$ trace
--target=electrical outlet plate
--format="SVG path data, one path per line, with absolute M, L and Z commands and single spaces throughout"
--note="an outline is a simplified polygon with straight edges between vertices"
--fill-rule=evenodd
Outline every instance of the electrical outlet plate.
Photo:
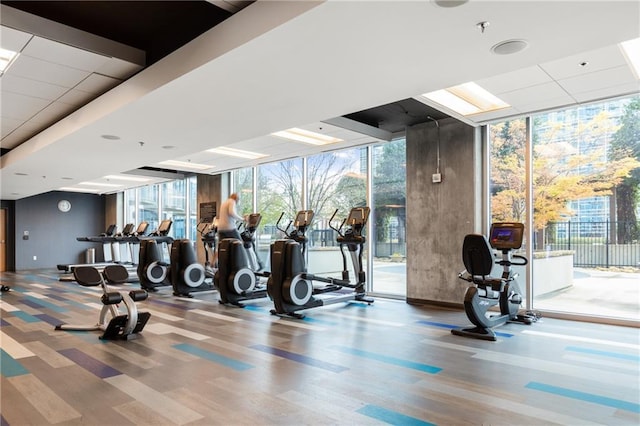
M 442 177 L 440 173 L 434 173 L 432 176 L 432 183 L 440 183 L 442 181 Z

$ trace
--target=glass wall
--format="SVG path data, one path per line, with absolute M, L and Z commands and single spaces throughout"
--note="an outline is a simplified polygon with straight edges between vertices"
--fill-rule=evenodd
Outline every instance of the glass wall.
M 395 295 L 406 295 L 406 144 L 404 139 L 372 147 L 372 213 L 370 220 L 372 224 L 373 254 L 373 287 L 376 292 Z
M 253 192 L 254 169 L 251 167 L 236 170 L 232 172 L 232 177 L 233 187 L 232 192 L 238 193 L 240 198 L 237 204 L 237 210 L 239 214 L 243 216 L 254 212 L 253 200 L 254 190 Z
M 186 200 L 188 208 L 189 215 L 189 224 L 188 229 L 186 235 L 188 235 L 191 239 L 195 239 L 199 237 L 199 233 L 197 231 L 197 218 L 198 214 L 197 191 L 197 176 L 192 176 L 187 179 L 188 196 Z
M 532 232 L 532 262 L 531 305 L 534 309 L 588 316 L 640 320 L 640 308 L 637 302 L 640 298 L 640 236 L 637 212 L 640 190 L 640 151 L 638 144 L 640 129 L 640 98 L 634 97 L 541 114 L 531 118 L 532 146 L 526 146 L 526 120 L 515 120 L 493 125 L 489 128 L 491 153 L 491 220 L 511 220 L 526 223 L 524 191 L 526 187 L 525 152 L 530 149 L 533 217 Z
M 186 238 L 188 225 L 186 211 L 186 199 L 188 194 L 187 187 L 187 181 L 184 179 L 162 183 L 160 186 L 161 190 L 161 198 L 162 202 L 161 211 L 162 219 L 172 219 L 173 223 L 169 233 L 169 235 L 176 239 Z
M 158 201 L 159 197 L 159 185 L 151 185 L 132 190 L 133 191 L 137 191 L 137 203 L 139 222 L 146 221 L 149 225 L 149 232 L 152 232 L 158 228 L 159 222 L 159 205 Z
M 337 245 L 337 234 L 329 225 L 333 215 L 333 226 L 337 229 L 353 207 L 367 206 L 367 148 L 356 148 L 320 154 L 307 158 L 307 209 L 313 210 L 315 214 L 312 228 L 306 233 L 309 239 L 308 250 L 308 267 L 309 271 L 320 275 L 331 276 L 340 278 L 343 267 L 343 259 Z M 354 281 L 355 273 L 350 258 L 347 262 L 350 277 Z

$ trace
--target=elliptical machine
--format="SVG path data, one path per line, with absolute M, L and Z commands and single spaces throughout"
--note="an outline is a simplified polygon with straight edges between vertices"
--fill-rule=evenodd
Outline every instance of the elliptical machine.
M 205 280 L 213 281 L 217 265 L 214 265 L 209 258 L 216 252 L 217 236 L 216 238 L 217 230 L 217 218 L 213 218 L 212 222 L 206 221 L 202 221 L 197 228 L 201 235 L 201 240 L 203 244 L 205 256 L 205 262 L 204 266 L 205 272 Z
M 165 219 L 160 224 L 157 230 L 148 236 L 143 237 L 139 237 L 140 242 L 139 261 L 137 268 L 137 273 L 142 289 L 152 292 L 156 292 L 158 287 L 167 286 L 171 285 L 169 265 L 165 260 L 162 251 L 165 246 L 171 246 L 174 241 L 172 237 L 168 236 L 172 223 L 172 219 Z
M 203 265 L 198 262 L 193 244 L 190 239 L 180 239 L 173 242 L 171 247 L 170 266 L 170 279 L 173 289 L 173 295 L 178 296 L 193 297 L 192 293 L 215 290 L 212 281 L 205 281 L 205 269 Z
M 214 283 L 219 293 L 221 304 L 243 307 L 242 301 L 267 297 L 267 289 L 265 285 L 260 283 L 260 278 L 270 276 L 269 272 L 262 271 L 263 267 L 256 250 L 255 243 L 255 233 L 261 221 L 261 213 L 251 213 L 243 224 L 244 230 L 240 233 L 242 241 L 232 238 L 225 238 L 218 244 L 218 268 L 214 277 Z
M 290 233 L 285 232 L 288 238 L 275 241 L 271 247 L 271 274 L 267 283 L 268 294 L 274 303 L 273 315 L 288 316 L 300 319 L 305 317 L 298 311 L 341 302 L 356 301 L 371 304 L 375 300 L 366 295 L 365 286 L 366 280 L 362 258 L 366 238 L 362 235 L 366 225 L 370 211 L 368 207 L 351 208 L 348 218 L 344 219 L 339 228 L 330 227 L 338 233 L 337 241 L 343 260 L 342 279 L 322 277 L 307 273 L 305 258 L 306 231 L 313 217 L 313 210 L 299 211 L 294 223 L 294 230 Z M 346 256 L 343 249 L 345 245 L 350 253 L 357 281 L 353 284 L 349 278 Z M 314 297 L 319 295 L 338 292 L 345 287 L 353 289 L 351 293 L 327 297 Z M 312 281 L 327 283 L 324 287 L 314 288 Z M 345 224 L 349 227 L 342 233 L 342 229 Z M 334 218 L 338 210 L 336 210 L 330 220 Z
M 459 274 L 459 278 L 472 283 L 465 293 L 464 304 L 465 314 L 475 326 L 471 328 L 451 329 L 452 334 L 462 336 L 492 341 L 498 340 L 492 329 L 509 322 L 515 322 L 529 325 L 538 320 L 538 315 L 530 314 L 519 314 L 522 301 L 522 296 L 516 279 L 519 274 L 512 272 L 511 265 L 525 265 L 529 262 L 524 256 L 512 254 L 512 251 L 521 247 L 524 233 L 524 225 L 520 223 L 493 223 L 490 229 L 490 242 L 482 234 L 470 234 L 465 236 L 462 252 L 463 260 L 466 270 Z M 500 278 L 490 276 L 494 263 L 503 266 L 503 271 Z M 492 248 L 502 252 L 502 259 L 494 261 Z M 492 315 L 487 311 L 498 304 L 500 309 L 499 314 Z M 513 259 L 520 259 L 514 263 Z

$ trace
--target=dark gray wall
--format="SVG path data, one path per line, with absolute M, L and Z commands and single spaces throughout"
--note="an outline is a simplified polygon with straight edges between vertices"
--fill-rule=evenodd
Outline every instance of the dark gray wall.
M 472 127 L 453 119 L 440 120 L 440 169 L 442 176 L 442 183 L 432 183 L 432 175 L 437 171 L 438 133 L 436 124 L 432 122 L 413 126 L 407 130 L 407 301 L 412 302 L 434 302 L 460 305 L 467 286 L 456 276 L 464 268 L 461 257 L 462 242 L 466 234 L 479 231 L 481 227 L 481 185 L 482 179 L 481 156 L 479 132 Z
M 102 245 L 76 241 L 76 237 L 83 236 L 95 236 L 105 231 L 105 201 L 104 196 L 88 194 L 60 192 L 56 191 L 15 201 L 15 269 L 20 270 L 40 268 L 55 268 L 57 264 L 62 264 L 84 262 L 84 254 L 88 248 L 96 248 L 96 256 L 99 260 L 102 256 Z M 60 199 L 70 200 L 72 206 L 71 210 L 65 213 L 58 211 L 57 204 Z M 24 239 L 25 230 L 29 233 L 28 239 Z

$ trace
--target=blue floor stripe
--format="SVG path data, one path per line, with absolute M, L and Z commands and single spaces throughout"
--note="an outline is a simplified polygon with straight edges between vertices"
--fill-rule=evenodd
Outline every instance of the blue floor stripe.
M 66 312 L 69 310 L 42 299 L 38 299 L 30 296 L 27 296 L 19 302 L 22 303 L 30 307 L 38 309 L 44 309 L 42 308 L 50 309 L 56 312 L 61 313 Z
M 100 378 L 107 378 L 123 374 L 120 371 L 98 360 L 75 348 L 68 348 L 70 349 L 59 350 L 58 352 L 68 358 L 81 367 Z
M 56 326 L 63 323 L 64 322 L 47 314 L 37 314 L 36 317 L 42 321 L 46 322 L 51 325 L 55 327 Z
M 640 404 L 593 394 L 555 386 L 537 382 L 530 382 L 524 387 L 531 389 L 537 390 L 579 400 L 606 406 L 636 413 L 640 413 Z
M 422 325 L 432 326 L 449 329 L 457 329 L 461 327 L 457 325 L 428 321 L 424 320 L 420 320 L 415 322 Z M 498 332 L 493 330 L 496 336 L 508 338 L 514 337 L 514 334 L 502 332 Z M 471 327 L 471 325 L 468 326 Z
M 572 346 L 568 346 L 570 347 L 564 348 L 568 351 L 578 352 L 609 357 L 638 362 L 640 362 L 640 356 L 638 355 L 626 354 L 614 352 L 597 350 L 587 348 Z
M 0 372 L 2 376 L 6 377 L 10 377 L 22 375 L 29 374 L 29 372 L 23 365 L 8 354 L 4 350 L 0 349 Z
M 15 311 L 11 314 L 15 317 L 17 317 L 21 319 L 26 322 L 31 323 L 38 322 L 41 320 L 40 319 L 23 311 Z
M 396 425 L 435 426 L 435 424 L 431 423 L 390 410 L 384 408 L 379 406 L 368 404 L 356 411 L 359 413 L 378 420 L 389 424 Z
M 277 356 L 296 362 L 338 373 L 348 370 L 349 368 L 319 360 L 314 358 L 299 354 L 278 349 L 270 346 L 262 345 L 254 345 L 250 348 L 257 350 Z
M 175 348 L 182 351 L 199 357 L 238 371 L 242 371 L 254 368 L 253 365 L 229 358 L 200 348 L 190 344 L 178 344 L 172 346 Z
M 443 370 L 442 368 L 420 363 L 405 360 L 375 353 L 347 347 L 334 345 L 329 348 L 345 353 L 362 357 L 406 368 L 414 369 L 432 374 L 436 374 Z

